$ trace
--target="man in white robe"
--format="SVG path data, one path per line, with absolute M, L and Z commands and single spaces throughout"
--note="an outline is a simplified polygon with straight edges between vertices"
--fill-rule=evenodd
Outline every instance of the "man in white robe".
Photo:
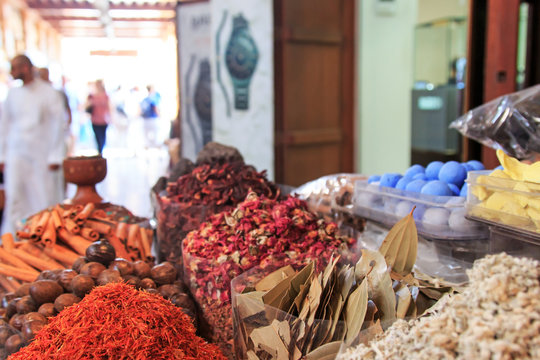
M 14 79 L 22 80 L 23 86 L 10 89 L 2 110 L 0 125 L 0 170 L 4 170 L 4 178 L 6 197 L 1 233 L 14 232 L 23 219 L 63 200 L 64 196 L 61 166 L 65 154 L 64 133 L 63 102 L 58 92 L 48 84 L 35 76 L 31 61 L 25 55 L 18 55 L 11 61 L 11 74 Z

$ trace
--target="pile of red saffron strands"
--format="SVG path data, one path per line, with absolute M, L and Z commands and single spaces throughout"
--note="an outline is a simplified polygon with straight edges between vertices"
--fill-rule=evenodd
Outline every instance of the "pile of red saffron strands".
M 197 230 L 190 232 L 184 240 L 184 273 L 192 293 L 202 309 L 203 320 L 209 323 L 211 333 L 207 335 L 212 341 L 219 344 L 226 354 L 232 337 L 231 296 L 230 282 L 235 277 L 256 266 L 270 271 L 289 264 L 302 266 L 316 259 L 319 270 L 324 268 L 332 255 L 348 250 L 353 243 L 352 238 L 338 236 L 336 224 L 326 222 L 309 211 L 305 202 L 295 197 L 289 197 L 281 202 L 251 193 L 234 211 L 220 213 L 212 217 Z
M 67 308 L 49 322 L 50 323 L 39 331 L 31 344 L 9 357 L 10 360 L 27 359 L 39 360 L 54 359 L 189 359 L 226 359 L 215 345 L 207 343 L 195 334 L 195 329 L 188 316 L 170 302 L 156 295 L 140 291 L 124 283 L 112 283 L 96 288 L 79 303 Z

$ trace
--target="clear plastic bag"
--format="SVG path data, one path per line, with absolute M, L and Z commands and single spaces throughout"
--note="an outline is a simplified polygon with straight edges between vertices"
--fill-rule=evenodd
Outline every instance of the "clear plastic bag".
M 352 200 L 354 192 L 355 181 L 368 178 L 364 175 L 358 174 L 341 173 L 324 176 L 304 184 L 295 189 L 293 193 L 298 195 L 299 197 L 307 202 L 309 209 L 321 217 L 328 221 L 336 222 L 341 229 L 343 226 L 360 231 L 363 230 L 365 223 L 364 219 L 353 214 L 353 204 Z
M 540 129 L 539 125 L 540 119 L 540 84 L 526 89 L 499 97 L 487 103 L 469 111 L 451 123 L 449 128 L 455 128 L 462 134 L 487 146 L 496 149 L 500 148 L 510 155 L 519 159 L 526 159 L 540 153 Z

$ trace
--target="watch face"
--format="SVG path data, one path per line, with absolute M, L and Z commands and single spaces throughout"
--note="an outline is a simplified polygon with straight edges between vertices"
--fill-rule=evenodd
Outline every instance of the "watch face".
M 258 51 L 255 42 L 246 30 L 238 30 L 233 32 L 230 40 L 227 46 L 225 57 L 226 65 L 231 75 L 232 76 L 238 79 L 247 79 L 251 77 L 255 69 L 258 58 Z

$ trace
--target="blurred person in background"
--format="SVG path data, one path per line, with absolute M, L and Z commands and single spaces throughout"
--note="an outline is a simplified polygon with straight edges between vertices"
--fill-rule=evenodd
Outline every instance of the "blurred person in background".
M 26 55 L 17 55 L 11 62 L 11 74 L 14 79 L 21 80 L 24 85 L 10 89 L 4 104 L 0 121 L 0 170 L 4 171 L 6 197 L 2 225 L 2 233 L 15 231 L 19 221 L 50 206 L 60 202 L 64 199 L 63 180 L 61 165 L 65 155 L 64 135 L 65 121 L 63 100 L 55 89 L 35 75 L 32 63 Z
M 106 92 L 103 80 L 100 79 L 95 81 L 95 90 L 89 94 L 85 110 L 90 114 L 92 126 L 95 135 L 97 146 L 97 150 L 101 155 L 106 142 L 106 135 L 107 127 L 110 122 L 111 114 L 109 97 Z
M 65 126 L 64 130 L 65 134 L 65 141 L 68 155 L 69 153 L 71 155 L 74 141 L 70 131 L 70 126 L 72 122 L 72 112 L 70 106 L 69 99 L 66 93 L 63 89 L 56 89 L 61 97 L 63 101 L 64 108 Z M 45 82 L 53 86 L 50 77 L 48 68 L 43 67 L 38 69 L 38 74 L 41 79 Z
M 141 116 L 144 122 L 144 129 L 148 146 L 153 146 L 157 145 L 158 126 L 159 116 L 159 107 L 161 100 L 161 95 L 156 91 L 152 85 L 147 85 L 147 96 L 142 100 L 141 105 Z

